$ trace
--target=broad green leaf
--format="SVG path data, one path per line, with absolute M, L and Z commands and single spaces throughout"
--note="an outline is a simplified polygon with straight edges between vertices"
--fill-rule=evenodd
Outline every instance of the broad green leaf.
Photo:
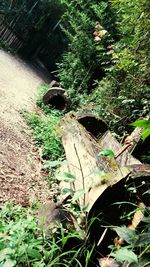
M 132 230 L 124 226 L 125 227 L 117 227 L 113 228 L 121 239 L 125 240 L 127 243 L 132 244 L 136 242 L 134 241 L 138 238 L 137 237 L 134 230 Z
M 142 136 L 143 142 L 150 134 L 150 128 L 145 130 L 142 132 Z
M 75 182 L 76 178 L 76 176 L 70 173 L 65 172 L 62 174 L 57 175 L 57 179 L 60 181 L 70 182 L 69 183 Z
M 43 167 L 43 169 L 56 167 L 60 165 L 64 165 L 67 164 L 67 161 L 62 161 L 56 160 L 58 161 L 46 161 L 46 162 Z
M 145 222 L 146 223 L 150 224 L 150 216 L 146 217 L 144 217 L 141 221 Z
M 98 154 L 98 156 L 104 156 L 114 158 L 115 156 L 114 152 L 113 151 L 109 149 L 107 149 L 100 151 Z
M 71 179 L 75 179 L 76 178 L 75 175 L 74 175 L 70 173 L 64 172 L 64 176 Z
M 138 258 L 137 256 L 133 251 L 126 248 L 122 248 L 118 250 L 113 253 L 111 253 L 111 257 L 112 255 L 117 261 L 121 263 L 125 263 L 126 262 L 131 264 L 132 263 L 138 263 Z
M 84 195 L 85 191 L 84 189 L 79 189 L 81 190 L 77 190 L 74 195 L 72 199 L 73 202 L 77 200 L 82 196 Z
M 149 128 L 150 128 L 150 121 L 148 120 L 136 120 L 136 121 L 130 124 L 130 125 L 142 128 L 146 128 L 144 129 Z
M 44 165 L 43 167 L 45 168 L 56 167 L 59 165 L 61 165 L 61 162 L 59 161 L 47 161 Z
M 63 194 L 67 194 L 68 193 L 73 194 L 74 192 L 74 190 L 68 188 L 64 188 L 63 190 Z

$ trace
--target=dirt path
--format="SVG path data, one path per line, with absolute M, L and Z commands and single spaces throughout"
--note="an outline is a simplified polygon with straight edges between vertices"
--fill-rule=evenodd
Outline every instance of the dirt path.
M 10 200 L 16 203 L 19 203 L 23 205 L 27 205 L 38 199 L 44 201 L 49 197 L 48 186 L 46 182 L 40 177 L 41 162 L 37 150 L 34 146 L 25 121 L 21 114 L 21 110 L 32 111 L 35 109 L 35 96 L 37 92 L 37 86 L 44 82 L 43 80 L 36 75 L 30 67 L 20 60 L 16 59 L 8 54 L 0 50 L 0 202 L 4 202 Z

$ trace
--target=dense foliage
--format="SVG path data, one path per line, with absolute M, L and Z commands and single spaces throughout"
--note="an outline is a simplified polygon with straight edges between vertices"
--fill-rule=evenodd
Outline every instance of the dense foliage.
M 149 110 L 149 105 L 150 87 L 149 72 L 150 68 L 149 63 L 149 39 L 150 35 L 149 12 L 150 5 L 149 1 L 142 0 L 144 1 L 112 1 L 113 6 L 116 10 L 117 16 L 117 25 L 120 32 L 120 40 L 113 45 L 114 51 L 113 57 L 116 61 L 116 64 L 109 69 L 105 78 L 99 82 L 99 86 L 92 96 L 94 100 L 101 99 L 99 102 L 103 107 L 107 107 L 121 117 L 124 116 L 130 117 L 133 119 L 138 116 L 144 116 Z
M 38 227 L 37 222 L 38 221 L 37 214 L 37 208 L 24 208 L 20 206 L 15 206 L 11 204 L 5 204 L 0 210 L 0 266 L 7 267 L 12 267 L 16 266 L 21 267 L 42 267 L 49 266 L 47 267 L 60 266 L 73 266 L 80 267 L 82 266 L 79 259 L 82 254 L 85 253 L 86 261 L 85 267 L 86 267 L 89 261 L 89 255 L 90 251 L 84 251 L 84 247 L 74 247 L 66 252 L 64 249 L 67 244 L 71 242 L 72 238 L 80 238 L 77 231 L 71 234 L 66 232 L 61 228 L 50 236 L 46 236 L 44 232 Z
M 62 62 L 59 66 L 58 72 L 58 76 L 62 85 L 69 93 L 73 99 L 73 104 L 83 104 L 90 101 L 94 103 L 96 109 L 100 111 L 104 109 L 119 116 L 129 116 L 132 120 L 139 116 L 145 115 L 149 110 L 150 81 L 149 80 L 149 41 L 150 33 L 149 12 L 150 4 L 148 0 L 136 1 L 121 1 L 117 0 L 103 1 L 98 2 L 94 1 L 87 2 L 81 1 L 72 1 L 70 5 L 68 0 L 62 1 L 66 6 L 66 10 L 62 22 L 64 31 L 68 39 L 69 46 L 68 51 L 64 54 Z M 92 91 L 91 96 L 88 95 Z
M 115 15 L 110 2 L 106 1 L 102 1 L 98 4 L 96 0 L 90 1 L 71 1 L 66 0 L 61 2 L 66 6 L 66 10 L 62 18 L 62 28 L 67 38 L 69 44 L 68 51 L 64 53 L 62 62 L 58 66 L 58 76 L 63 87 L 68 90 L 69 95 L 72 97 L 73 105 L 76 105 L 84 101 L 85 95 L 89 93 L 96 86 L 95 82 L 105 76 L 105 70 L 113 63 L 110 51 L 111 49 L 111 45 L 117 37 L 117 30 L 115 24 Z

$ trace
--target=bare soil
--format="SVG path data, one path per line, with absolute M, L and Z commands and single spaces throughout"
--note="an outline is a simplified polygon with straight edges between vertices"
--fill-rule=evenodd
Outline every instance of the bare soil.
M 44 82 L 42 78 L 35 73 L 32 68 L 22 61 L 0 50 L 0 203 L 3 203 L 7 201 L 11 201 L 17 204 L 20 204 L 24 206 L 29 205 L 38 200 L 43 202 L 49 199 L 50 195 L 48 183 L 41 177 L 41 162 L 39 150 L 35 147 L 31 135 L 31 131 L 27 128 L 26 122 L 21 113 L 23 110 L 30 111 L 36 110 L 35 100 L 38 86 Z

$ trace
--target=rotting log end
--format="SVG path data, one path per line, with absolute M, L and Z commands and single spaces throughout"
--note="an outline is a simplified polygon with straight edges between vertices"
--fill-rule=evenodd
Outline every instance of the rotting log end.
M 50 106 L 61 111 L 65 111 L 67 108 L 69 103 L 69 99 L 66 94 L 64 89 L 57 87 L 53 87 L 53 88 L 48 90 L 47 92 L 43 97 L 43 101 L 44 105 Z
M 90 113 L 86 113 L 88 114 L 82 114 L 77 116 L 77 118 L 78 122 L 84 126 L 86 130 L 90 133 L 96 138 L 100 137 L 102 135 L 108 130 L 108 126 L 107 125 L 102 119 L 97 117 L 94 115 Z

